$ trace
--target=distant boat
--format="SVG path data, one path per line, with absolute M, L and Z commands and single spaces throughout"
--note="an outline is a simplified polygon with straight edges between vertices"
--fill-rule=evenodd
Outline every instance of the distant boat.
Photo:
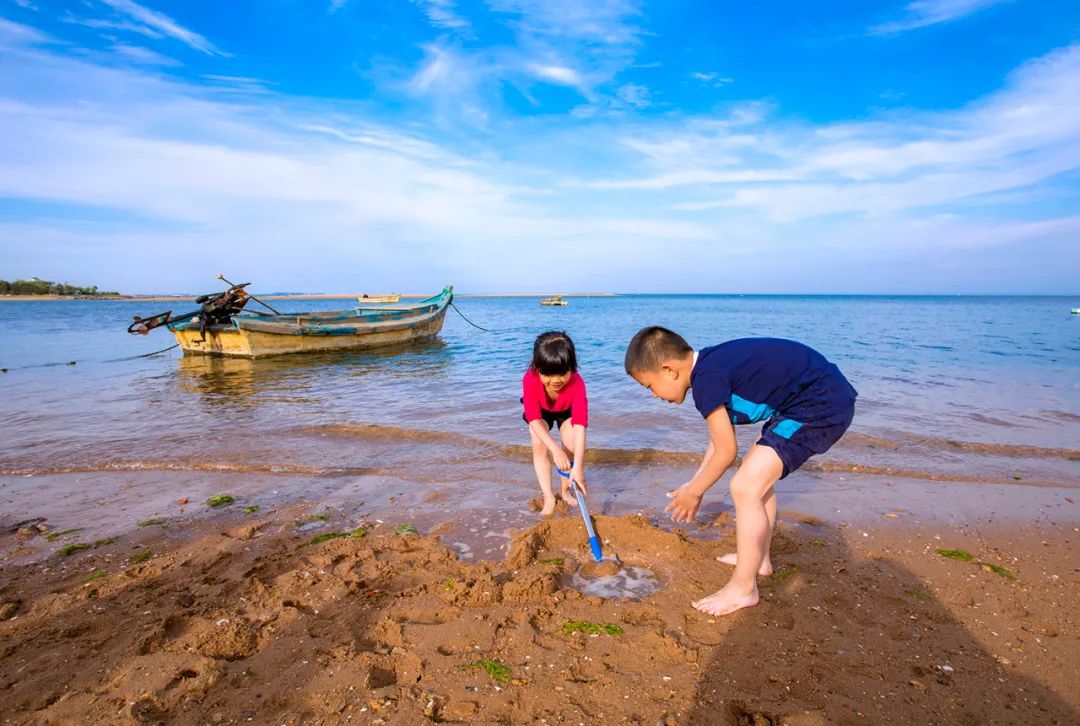
M 545 306 L 564 306 L 568 305 L 568 301 L 564 299 L 562 295 L 557 294 L 551 297 L 540 299 L 540 305 Z
M 398 303 L 401 297 L 400 294 L 370 295 L 365 293 L 357 298 L 358 302 L 362 304 L 375 303 Z
M 1080 308 L 1073 308 L 1072 310 L 1071 308 L 1071 313 L 1074 314 L 1080 315 Z
M 197 298 L 202 310 L 173 317 L 171 311 L 146 318 L 136 318 L 127 331 L 145 334 L 155 327 L 166 326 L 172 331 L 185 354 L 230 356 L 253 358 L 283 354 L 364 349 L 409 342 L 435 336 L 441 331 L 447 310 L 453 299 L 453 287 L 447 285 L 439 295 L 405 305 L 360 306 L 344 310 L 269 314 L 243 309 L 249 299 L 267 305 L 245 292 L 246 284 L 232 286 L 226 292 Z

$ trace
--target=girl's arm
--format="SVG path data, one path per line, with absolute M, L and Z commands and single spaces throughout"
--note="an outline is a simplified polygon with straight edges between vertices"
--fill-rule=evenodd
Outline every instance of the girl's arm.
M 583 494 L 587 494 L 585 483 L 584 467 L 584 463 L 586 444 L 586 433 L 587 429 L 584 425 L 572 425 L 573 443 L 573 468 L 571 472 L 571 476 L 581 488 Z
M 554 440 L 547 427 L 542 419 L 536 419 L 529 422 L 529 428 L 551 452 L 553 461 L 558 468 L 566 471 L 570 466 L 570 462 L 565 453 L 562 446 Z

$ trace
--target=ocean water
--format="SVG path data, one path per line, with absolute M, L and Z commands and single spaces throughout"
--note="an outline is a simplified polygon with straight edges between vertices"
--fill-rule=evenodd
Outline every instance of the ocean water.
M 457 308 L 489 333 L 470 326 L 451 309 L 438 339 L 369 352 L 284 357 L 257 361 L 186 357 L 175 350 L 153 357 L 129 359 L 175 343 L 166 329 L 141 338 L 124 332 L 133 315 L 194 308 L 184 303 L 85 301 L 0 302 L 0 414 L 0 502 L 16 510 L 25 491 L 107 488 L 137 493 L 181 475 L 185 483 L 205 476 L 273 477 L 274 491 L 286 495 L 315 486 L 380 476 L 418 485 L 457 482 L 468 505 L 505 498 L 508 485 L 518 500 L 536 490 L 518 399 L 534 336 L 549 329 L 566 330 L 575 341 L 590 400 L 589 462 L 615 468 L 621 481 L 641 467 L 691 467 L 706 443 L 704 426 L 690 400 L 678 407 L 654 399 L 623 372 L 624 345 L 641 326 L 660 323 L 683 334 L 696 348 L 743 336 L 789 337 L 810 344 L 839 366 L 860 393 L 855 421 L 844 441 L 806 467 L 818 476 L 902 477 L 969 484 L 1004 483 L 1048 487 L 1080 487 L 1080 317 L 1069 312 L 1080 300 L 1047 297 L 631 296 L 572 298 L 567 308 L 541 308 L 535 298 L 458 298 Z M 275 303 L 294 311 L 348 307 L 349 300 Z M 742 450 L 752 444 L 761 425 L 738 427 Z M 624 484 L 604 483 L 610 493 Z

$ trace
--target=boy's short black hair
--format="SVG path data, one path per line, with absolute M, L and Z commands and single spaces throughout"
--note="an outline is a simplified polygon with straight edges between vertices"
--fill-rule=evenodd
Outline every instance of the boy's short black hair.
M 577 363 L 575 347 L 569 336 L 564 331 L 548 331 L 538 336 L 534 343 L 533 354 L 531 368 L 543 375 L 555 376 L 577 371 Z
M 624 362 L 626 372 L 632 376 L 636 372 L 651 372 L 659 369 L 665 361 L 684 357 L 693 351 L 685 339 L 671 330 L 658 326 L 651 326 L 639 330 L 631 340 L 626 351 Z

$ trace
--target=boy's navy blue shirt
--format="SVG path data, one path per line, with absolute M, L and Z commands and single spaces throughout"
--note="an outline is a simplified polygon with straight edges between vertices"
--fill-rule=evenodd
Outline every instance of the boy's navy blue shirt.
M 726 406 L 733 424 L 746 424 L 774 418 L 790 419 L 794 422 L 826 422 L 835 417 L 844 417 L 849 411 L 858 394 L 836 366 L 815 350 L 795 341 L 773 338 L 746 338 L 733 340 L 700 350 L 690 378 L 695 406 L 705 418 L 721 406 Z

